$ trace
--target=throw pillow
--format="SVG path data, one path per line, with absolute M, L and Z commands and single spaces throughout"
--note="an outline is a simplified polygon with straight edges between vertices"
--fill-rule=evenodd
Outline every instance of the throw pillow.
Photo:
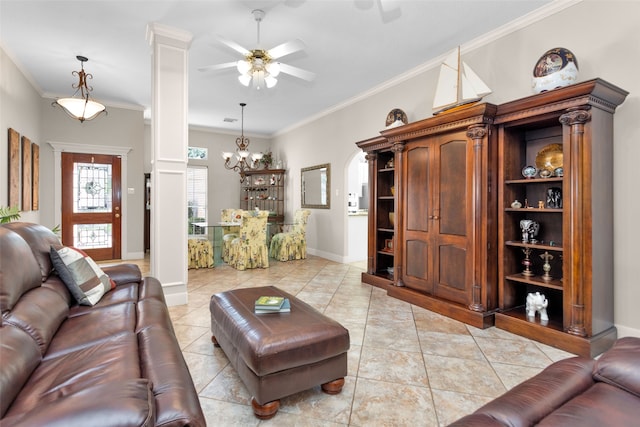
M 79 249 L 71 247 L 60 247 L 56 248 L 51 245 L 50 252 L 52 262 L 58 274 L 76 300 L 81 305 L 86 305 L 93 306 L 100 300 L 105 293 L 116 287 L 115 284 L 86 253 Z

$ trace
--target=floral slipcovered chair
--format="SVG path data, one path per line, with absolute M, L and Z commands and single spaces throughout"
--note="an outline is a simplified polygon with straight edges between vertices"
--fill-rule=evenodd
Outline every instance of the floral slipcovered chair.
M 269 267 L 268 256 L 268 249 L 266 243 L 266 235 L 268 215 L 269 211 L 250 210 L 252 211 L 244 211 L 242 215 L 242 222 L 238 237 L 231 241 L 230 247 L 228 264 L 239 270 L 244 270 L 248 268 L 265 268 Z
M 214 268 L 214 253 L 212 245 L 210 241 L 205 239 L 188 239 L 188 269 L 209 268 Z
M 222 257 L 223 261 L 228 262 L 229 256 L 229 252 L 232 240 L 238 237 L 238 235 L 240 228 L 239 226 L 224 226 L 222 231 L 223 235 L 222 248 Z M 221 222 L 235 222 L 239 223 L 241 222 L 243 210 L 241 209 L 221 209 Z
M 270 249 L 270 256 L 280 261 L 297 260 L 306 258 L 306 226 L 311 210 L 297 210 L 294 215 L 294 223 L 291 231 L 275 234 L 271 240 Z

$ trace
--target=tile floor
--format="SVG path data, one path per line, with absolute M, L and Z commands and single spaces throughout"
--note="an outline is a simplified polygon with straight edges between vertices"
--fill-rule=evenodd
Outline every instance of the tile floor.
M 444 426 L 465 415 L 524 380 L 536 374 L 554 361 L 573 355 L 492 327 L 481 330 L 387 296 L 383 290 L 360 282 L 363 265 L 337 263 L 311 255 L 307 260 L 288 262 L 271 261 L 271 268 L 239 271 L 224 265 L 213 269 L 189 270 L 188 304 L 169 308 L 179 341 L 199 395 L 208 426 Z M 209 303 L 211 294 L 235 288 L 275 285 L 303 300 L 344 325 L 350 332 L 351 345 L 348 362 L 348 377 L 340 395 L 323 394 L 319 387 L 282 399 L 280 410 L 272 420 L 261 421 L 253 416 L 249 395 L 220 348 L 214 348 L 211 342 Z

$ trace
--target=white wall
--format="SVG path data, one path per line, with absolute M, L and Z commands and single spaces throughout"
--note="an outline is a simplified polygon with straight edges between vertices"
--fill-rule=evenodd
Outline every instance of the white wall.
M 640 335 L 640 317 L 636 308 L 640 295 L 637 277 L 636 261 L 640 256 L 640 231 L 634 224 L 640 203 L 635 186 L 638 181 L 637 163 L 640 158 L 640 128 L 637 123 L 640 116 L 640 80 L 636 77 L 640 65 L 640 38 L 637 31 L 640 2 L 618 1 L 583 1 L 517 30 L 507 29 L 498 37 L 489 35 L 463 46 L 463 58 L 494 91 L 483 100 L 498 104 L 531 95 L 531 81 L 533 66 L 546 50 L 556 47 L 567 47 L 577 56 L 580 69 L 579 81 L 600 77 L 629 91 L 630 95 L 615 116 L 614 182 L 615 212 L 614 216 L 615 266 L 615 319 L 620 335 Z M 292 176 L 298 174 L 301 167 L 328 162 L 332 163 L 332 207 L 329 211 L 313 210 L 307 235 L 310 252 L 324 255 L 332 259 L 343 259 L 347 253 L 345 239 L 347 219 L 345 203 L 337 201 L 343 199 L 344 167 L 356 149 L 354 142 L 377 135 L 383 127 L 387 113 L 394 108 L 403 108 L 411 122 L 431 116 L 431 108 L 438 70 L 433 68 L 400 81 L 395 85 L 378 90 L 326 115 L 275 136 L 273 142 L 275 149 L 285 152 Z M 289 210 L 299 206 L 299 182 L 290 180 L 288 191 L 294 202 L 287 205 Z
M 40 94 L 36 90 L 24 76 L 4 50 L 0 48 L 0 130 L 1 134 L 0 141 L 0 206 L 8 206 L 8 129 L 12 128 L 22 136 L 28 137 L 32 143 L 39 145 L 42 155 L 43 141 L 41 134 L 41 128 L 42 115 L 39 107 L 41 100 Z M 30 207 L 21 213 L 21 220 L 31 222 L 40 223 L 40 211 L 31 211 Z M 46 191 L 40 188 L 40 210 L 45 205 L 47 196 Z M 40 180 L 41 185 L 46 182 L 46 178 L 41 175 Z M 52 226 L 55 224 L 45 223 L 45 225 Z M 42 166 L 42 157 L 40 163 Z

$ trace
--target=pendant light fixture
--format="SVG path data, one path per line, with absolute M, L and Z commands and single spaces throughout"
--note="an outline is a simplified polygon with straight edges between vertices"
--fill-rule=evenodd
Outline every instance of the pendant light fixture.
M 79 80 L 77 84 L 71 85 L 76 91 L 71 98 L 62 98 L 58 99 L 51 104 L 54 106 L 60 106 L 69 116 L 82 122 L 86 120 L 91 120 L 95 118 L 103 112 L 106 114 L 106 107 L 102 104 L 90 99 L 89 94 L 93 89 L 92 87 L 87 85 L 87 79 L 93 79 L 92 74 L 89 74 L 84 71 L 84 62 L 88 62 L 88 58 L 79 55 L 75 57 L 81 62 L 81 71 L 72 71 L 72 75 L 77 76 Z
M 245 171 L 257 169 L 259 165 L 259 161 L 263 158 L 263 153 L 257 153 L 251 154 L 248 149 L 250 142 L 249 138 L 244 137 L 243 126 L 244 128 L 244 108 L 247 103 L 240 103 L 242 110 L 241 132 L 241 136 L 236 139 L 236 147 L 237 145 L 235 156 L 236 160 L 235 164 L 232 164 L 231 159 L 235 153 L 231 152 L 222 152 L 221 155 L 225 161 L 224 165 L 227 169 L 236 171 L 240 174 L 241 182 L 245 179 Z

